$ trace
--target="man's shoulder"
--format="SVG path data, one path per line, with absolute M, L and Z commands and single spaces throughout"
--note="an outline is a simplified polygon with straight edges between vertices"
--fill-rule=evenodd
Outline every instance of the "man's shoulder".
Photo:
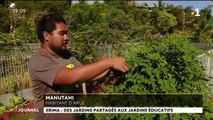
M 48 57 L 48 53 L 47 55 L 44 51 L 43 53 L 39 48 L 32 56 L 29 61 L 29 67 L 31 67 L 38 66 L 42 64 L 47 64 L 45 63 L 51 61 L 51 57 L 49 55 Z

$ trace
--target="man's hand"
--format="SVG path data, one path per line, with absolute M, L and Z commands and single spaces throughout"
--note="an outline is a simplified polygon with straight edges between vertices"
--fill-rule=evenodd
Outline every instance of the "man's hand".
M 126 72 L 129 70 L 128 67 L 128 65 L 126 61 L 123 57 L 115 57 L 117 56 L 109 58 L 111 60 L 109 60 L 112 65 L 112 69 L 113 68 L 120 71 L 125 73 Z

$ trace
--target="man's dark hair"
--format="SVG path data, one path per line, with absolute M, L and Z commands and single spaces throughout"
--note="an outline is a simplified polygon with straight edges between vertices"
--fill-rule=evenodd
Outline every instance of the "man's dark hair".
M 37 26 L 37 36 L 41 43 L 45 42 L 44 41 L 44 39 L 43 32 L 45 31 L 49 33 L 50 33 L 56 29 L 56 23 L 62 22 L 62 23 L 66 24 L 65 19 L 60 15 L 56 13 L 52 13 L 50 14 L 44 15 L 38 23 Z

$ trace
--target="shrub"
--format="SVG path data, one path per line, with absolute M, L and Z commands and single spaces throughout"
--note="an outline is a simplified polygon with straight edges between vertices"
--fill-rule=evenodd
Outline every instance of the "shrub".
M 129 46 L 128 52 L 120 53 L 126 57 L 128 61 L 130 70 L 126 75 L 122 74 L 117 74 L 121 79 L 119 83 L 114 86 L 108 84 L 106 91 L 108 93 L 168 93 L 191 94 L 202 93 L 204 97 L 203 96 L 203 100 L 204 114 L 174 114 L 172 115 L 174 119 L 180 118 L 189 119 L 210 119 L 213 115 L 211 108 L 212 108 L 212 102 L 209 101 L 209 96 L 208 92 L 207 81 L 204 71 L 199 62 L 196 58 L 197 54 L 197 50 L 189 45 L 188 41 L 179 39 L 180 40 L 172 40 L 156 41 L 148 42 L 141 46 L 139 45 L 135 46 Z M 169 117 L 169 114 L 144 114 L 114 114 L 109 117 L 109 119 L 165 119 Z M 94 115 L 96 119 L 102 119 L 106 117 L 105 115 Z

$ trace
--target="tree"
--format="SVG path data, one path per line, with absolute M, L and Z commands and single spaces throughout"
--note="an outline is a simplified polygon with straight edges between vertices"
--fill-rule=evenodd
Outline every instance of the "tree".
M 79 0 L 79 3 L 86 3 L 86 0 Z
M 159 11 L 159 17 L 157 19 L 157 29 L 159 29 L 159 31 L 163 34 L 167 33 L 168 31 L 177 25 L 176 19 L 173 15 L 168 13 L 164 11 Z
M 177 23 L 176 28 L 180 30 L 184 27 L 184 11 L 182 6 L 177 6 L 169 5 L 165 8 L 168 10 L 167 12 L 173 15 L 174 16 L 175 16 Z
M 104 0 L 104 3 L 109 4 L 114 6 L 118 6 L 127 5 L 132 2 L 134 2 L 134 0 Z
M 201 42 L 213 43 L 213 39 L 212 41 L 213 35 L 213 26 L 212 24 L 208 24 L 208 21 L 211 20 L 211 9 L 208 7 L 203 9 L 200 12 L 200 16 L 198 17 L 194 17 L 193 26 L 193 36 L 191 38 L 192 41 L 195 42 L 199 42 L 203 41 Z
M 201 16 L 205 18 L 207 21 L 211 19 L 211 13 L 212 11 L 210 7 L 209 7 L 202 9 L 200 12 Z
M 154 11 L 153 9 L 151 16 L 152 14 L 151 21 L 151 25 L 154 26 L 154 30 L 153 28 L 154 33 L 160 33 L 160 35 L 165 35 L 166 33 L 170 33 L 172 32 L 174 28 L 177 24 L 176 18 L 171 14 L 167 12 L 164 10 L 160 11 L 159 9 L 155 9 Z
M 158 0 L 158 4 L 157 6 L 154 2 L 154 6 L 158 9 L 161 10 L 165 9 L 165 2 L 164 4 L 163 0 Z
M 37 10 L 43 10 L 49 12 L 58 12 L 56 13 L 64 14 L 64 11 L 68 9 L 70 7 L 68 2 L 66 1 L 42 1 L 36 4 Z
M 213 30 L 213 25 L 209 24 L 207 24 L 207 20 L 204 18 L 200 18 L 196 24 L 194 24 L 194 33 L 192 38 L 190 39 L 195 42 L 199 42 L 201 41 L 209 43 L 213 43 L 212 37 L 213 39 L 213 33 L 212 28 Z
M 193 6 L 189 6 L 185 7 L 184 11 L 187 13 L 191 13 L 193 10 L 192 11 Z
M 195 21 L 195 16 L 191 15 L 192 12 L 195 12 L 191 9 L 194 7 L 190 6 L 186 6 L 188 7 L 185 7 L 183 13 L 182 11 L 183 15 L 183 26 L 184 24 L 183 28 L 184 27 L 188 30 L 189 30 L 193 29 L 193 25 Z
M 2 5 L 0 5 L 0 17 L 1 15 L 0 20 L 0 24 L 1 22 L 0 27 L 0 32 L 9 33 L 10 29 L 10 21 L 11 19 L 9 15 L 10 15 L 9 11 L 10 10 Z

